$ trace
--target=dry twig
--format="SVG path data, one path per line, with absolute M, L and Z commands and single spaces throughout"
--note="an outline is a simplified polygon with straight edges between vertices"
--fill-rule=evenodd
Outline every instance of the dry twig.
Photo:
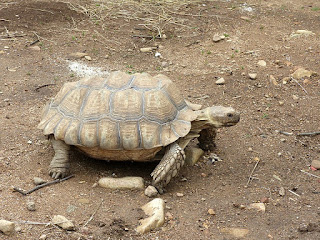
M 315 175 L 307 172 L 303 170 L 300 171 L 308 175 L 318 178 L 320 178 L 320 176 Z
M 320 131 L 318 132 L 312 132 L 298 133 L 297 136 L 313 136 L 320 135 Z
M 252 176 L 256 168 L 260 161 L 260 158 L 256 163 L 248 179 L 246 186 L 248 186 L 250 182 L 253 178 Z
M 95 211 L 90 217 L 87 221 L 83 226 L 84 227 L 92 220 L 94 216 L 100 208 L 102 205 L 104 200 L 102 199 L 99 205 Z

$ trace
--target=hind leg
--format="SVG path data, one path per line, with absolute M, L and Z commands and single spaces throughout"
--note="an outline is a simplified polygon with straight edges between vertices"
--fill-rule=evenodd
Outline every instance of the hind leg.
M 60 140 L 55 140 L 53 136 L 52 135 L 51 140 L 51 141 L 55 154 L 50 164 L 49 169 L 49 174 L 53 179 L 57 179 L 65 177 L 69 174 L 70 170 L 69 158 L 69 154 L 70 146 L 68 145 L 64 142 Z

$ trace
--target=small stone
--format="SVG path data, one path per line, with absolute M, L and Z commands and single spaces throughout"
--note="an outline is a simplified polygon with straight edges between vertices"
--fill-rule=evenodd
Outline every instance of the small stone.
M 63 216 L 61 215 L 56 215 L 52 218 L 52 222 L 53 224 L 58 226 L 62 228 L 62 229 L 69 230 L 74 230 L 74 224 L 69 220 Z
M 16 226 L 15 228 L 15 232 L 21 232 L 22 230 L 23 229 L 19 226 Z
M 286 142 L 286 139 L 285 138 L 281 138 L 280 141 L 282 142 Z
M 265 204 L 263 203 L 253 203 L 251 204 L 246 208 L 250 210 L 251 209 L 257 210 L 257 211 L 261 212 L 265 212 L 266 208 L 265 209 Z
M 311 166 L 317 169 L 320 169 L 320 160 L 314 160 L 311 162 Z
M 204 152 L 201 148 L 195 147 L 187 147 L 186 149 L 185 147 L 185 152 L 186 156 L 185 163 L 188 165 L 192 166 L 197 163 L 200 158 L 203 154 Z
M 94 188 L 98 186 L 98 183 L 94 183 L 92 186 L 92 188 Z
M 278 102 L 280 106 L 284 105 L 284 101 L 280 101 Z
M 0 220 L 0 231 L 6 235 L 9 235 L 13 233 L 15 229 L 15 225 L 14 222 L 9 221 L 5 220 Z
M 255 80 L 257 77 L 257 73 L 250 73 L 248 74 L 250 79 Z
M 92 61 L 92 58 L 89 56 L 87 55 L 83 57 L 85 58 L 85 59 L 89 61 Z
M 38 46 L 30 46 L 29 49 L 36 51 L 40 51 L 42 49 Z
M 87 53 L 79 52 L 74 52 L 76 53 L 72 53 L 68 55 L 68 58 L 71 59 L 80 59 L 88 55 Z
M 175 194 L 179 197 L 183 197 L 185 195 L 182 193 L 177 193 Z
M 303 68 L 298 68 L 292 75 L 293 78 L 298 80 L 299 79 L 307 77 L 310 78 L 312 75 L 316 75 L 316 73 L 305 69 Z
M 82 198 L 78 199 L 78 202 L 82 204 L 89 204 L 90 202 L 90 200 L 86 198 Z
M 218 34 L 215 34 L 212 39 L 214 43 L 215 42 L 218 42 L 224 39 L 225 37 L 226 36 L 222 36 Z
M 266 67 L 266 62 L 263 60 L 259 60 L 257 64 L 262 67 Z
M 161 53 L 157 52 L 155 53 L 155 57 L 161 57 Z
M 276 86 L 278 85 L 276 78 L 272 75 L 269 76 L 270 82 L 271 83 Z
M 282 80 L 282 82 L 284 85 L 288 83 L 289 81 L 290 83 L 291 78 L 289 77 L 284 77 Z
M 169 212 L 168 211 L 165 215 L 165 216 L 168 220 L 172 220 L 174 218 L 172 214 Z
M 293 100 L 298 100 L 299 98 L 300 97 L 296 95 L 292 95 Z
M 280 187 L 279 192 L 278 192 L 280 196 L 285 196 L 285 191 L 284 187 Z
M 157 49 L 157 47 L 146 47 L 144 48 L 140 48 L 140 51 L 144 53 L 148 52 L 152 52 L 152 51 Z
M 136 231 L 140 233 L 145 233 L 157 228 L 161 227 L 164 223 L 165 217 L 164 215 L 165 203 L 161 198 L 156 198 L 148 203 L 142 207 L 143 212 L 150 217 L 143 219 L 139 221 L 141 225 L 136 228 Z
M 267 197 L 262 197 L 260 200 L 261 203 L 269 203 L 269 198 Z
M 39 238 L 39 240 L 46 240 L 47 239 L 47 235 L 46 234 L 42 234 Z
M 121 178 L 103 177 L 105 178 L 101 178 L 98 183 L 101 187 L 112 189 L 144 189 L 144 182 L 143 178 L 139 177 L 125 177 Z
M 225 83 L 225 79 L 221 77 L 221 78 L 218 79 L 215 83 L 218 85 L 224 85 Z
M 154 186 L 150 185 L 145 189 L 144 195 L 145 194 L 147 196 L 151 198 L 152 197 L 154 197 L 158 195 L 158 191 L 157 190 Z
M 29 140 L 26 142 L 31 145 L 33 143 L 31 142 L 33 141 Z
M 46 181 L 39 177 L 34 177 L 34 179 L 33 180 L 35 185 L 40 185 L 44 183 L 46 183 Z
M 236 238 L 244 238 L 249 232 L 249 230 L 248 229 L 238 228 L 222 228 L 221 227 L 220 232 L 223 233 L 229 234 Z
M 26 205 L 27 205 L 27 209 L 30 211 L 35 211 L 36 210 L 35 203 L 34 201 L 28 201 Z
M 212 215 L 216 215 L 215 211 L 214 210 L 210 208 L 209 210 L 208 208 L 208 214 Z

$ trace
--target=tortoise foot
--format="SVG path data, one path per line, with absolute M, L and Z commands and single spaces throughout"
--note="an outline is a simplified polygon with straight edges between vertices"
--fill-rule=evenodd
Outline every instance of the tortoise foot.
M 60 179 L 65 177 L 69 175 L 70 173 L 69 168 L 63 167 L 50 167 L 49 170 L 49 175 L 54 179 Z

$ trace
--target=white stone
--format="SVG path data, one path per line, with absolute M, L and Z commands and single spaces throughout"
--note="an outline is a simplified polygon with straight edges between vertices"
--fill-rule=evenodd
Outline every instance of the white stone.
M 225 79 L 221 77 L 222 78 L 220 78 L 215 82 L 217 85 L 221 85 L 225 84 Z
M 136 229 L 137 232 L 142 233 L 140 234 L 145 233 L 162 226 L 164 224 L 165 216 L 164 212 L 165 206 L 165 201 L 160 198 L 156 198 L 145 205 L 141 207 L 145 214 L 149 216 L 148 218 L 143 219 L 139 221 L 141 225 L 139 225 Z
M 266 62 L 263 60 L 259 60 L 258 63 L 258 65 L 262 67 L 266 67 Z
M 248 209 L 254 209 L 261 212 L 265 212 L 266 208 L 265 209 L 265 204 L 263 203 L 254 203 L 250 204 L 247 208 Z
M 15 229 L 15 224 L 13 222 L 5 220 L 0 220 L 0 231 L 4 233 L 5 235 L 9 235 L 13 233 Z
M 144 182 L 143 178 L 139 177 L 125 177 L 121 178 L 103 177 L 105 178 L 101 178 L 98 183 L 101 187 L 112 189 L 144 189 Z
M 298 68 L 292 75 L 293 78 L 296 79 L 300 79 L 305 77 L 309 77 L 308 78 L 312 76 L 314 74 L 316 74 L 314 72 L 307 70 L 303 68 Z
M 44 183 L 46 183 L 46 181 L 41 178 L 37 177 L 33 177 L 35 178 L 33 180 L 35 185 L 40 185 Z
M 149 197 L 154 197 L 158 195 L 158 191 L 157 190 L 154 186 L 150 185 L 145 189 L 145 195 Z
M 187 147 L 186 149 L 185 147 L 185 152 L 186 156 L 185 163 L 191 166 L 197 163 L 197 162 L 204 153 L 204 152 L 201 148 L 195 147 Z
M 257 73 L 250 73 L 248 74 L 250 79 L 255 80 L 257 77 Z
M 69 230 L 74 230 L 74 224 L 69 220 L 63 216 L 61 215 L 55 215 L 52 219 L 52 224 L 56 225 L 62 228 L 62 229 Z
M 143 52 L 152 52 L 152 51 L 157 49 L 157 47 L 147 47 L 143 48 L 140 48 L 140 51 Z

